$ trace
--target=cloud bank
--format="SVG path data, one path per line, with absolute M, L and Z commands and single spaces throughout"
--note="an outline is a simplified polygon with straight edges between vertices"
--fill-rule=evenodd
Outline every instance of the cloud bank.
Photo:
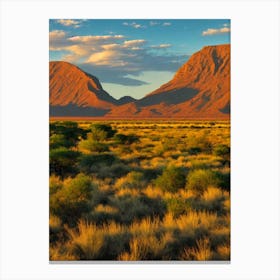
M 100 78 L 103 82 L 131 86 L 139 86 L 147 83 L 139 79 L 128 77 L 128 75 L 138 76 L 145 71 L 176 71 L 182 63 L 186 61 L 188 57 L 180 55 L 169 54 L 167 49 L 171 47 L 171 44 L 149 45 L 147 41 L 143 39 L 128 40 L 123 34 L 97 35 L 92 35 L 68 37 L 66 32 L 61 30 L 54 30 L 49 33 L 50 50 L 63 52 L 62 60 L 78 65 L 82 69 Z
M 228 33 L 230 32 L 230 28 L 226 26 L 223 27 L 219 29 L 212 29 L 210 28 L 205 31 L 202 32 L 203 37 L 204 36 L 213 35 L 219 34 Z
M 59 19 L 55 21 L 57 22 L 57 23 L 67 27 L 71 27 L 69 26 L 76 28 L 77 28 L 81 27 L 81 23 L 84 21 L 87 21 L 85 20 L 66 19 Z

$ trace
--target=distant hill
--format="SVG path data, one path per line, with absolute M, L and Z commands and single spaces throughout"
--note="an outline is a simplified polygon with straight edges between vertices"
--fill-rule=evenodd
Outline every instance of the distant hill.
M 117 100 L 104 91 L 97 78 L 84 72 L 77 67 L 69 63 L 63 62 L 50 62 L 50 116 L 98 116 L 114 118 L 199 118 L 228 119 L 230 114 L 230 45 L 218 45 L 216 46 L 208 46 L 193 54 L 187 62 L 179 68 L 172 80 L 163 85 L 140 100 L 136 100 L 127 96 Z

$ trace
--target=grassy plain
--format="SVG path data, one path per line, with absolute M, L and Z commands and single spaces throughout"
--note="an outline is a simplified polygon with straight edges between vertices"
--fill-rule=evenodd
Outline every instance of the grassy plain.
M 76 122 L 50 121 L 50 260 L 195 260 L 199 261 L 212 260 L 230 260 L 230 123 L 226 121 L 120 121 L 82 121 Z

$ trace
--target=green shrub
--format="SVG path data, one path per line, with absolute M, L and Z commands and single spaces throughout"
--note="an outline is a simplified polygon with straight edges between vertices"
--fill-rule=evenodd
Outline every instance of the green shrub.
M 91 126 L 91 135 L 92 139 L 96 140 L 97 141 L 103 141 L 113 137 L 115 135 L 116 131 L 117 130 L 113 130 L 111 126 L 106 124 L 104 124 L 96 123 Z
M 219 145 L 214 148 L 214 153 L 215 155 L 224 157 L 225 156 L 229 156 L 230 154 L 230 147 L 229 147 L 226 145 Z
M 64 139 L 62 144 L 62 139 L 53 139 L 51 142 L 56 140 L 60 146 L 63 144 L 62 146 L 67 147 L 71 147 L 76 146 L 77 142 L 82 138 L 85 138 L 86 136 L 87 131 L 83 129 L 78 127 L 78 123 L 69 121 L 64 121 L 66 122 L 58 122 L 50 123 L 50 137 L 51 139 L 53 135 L 58 135 L 63 136 Z
M 86 150 L 90 152 L 97 152 L 99 153 L 109 151 L 109 149 L 108 145 L 104 143 L 98 142 L 95 140 L 91 139 L 87 139 L 85 140 L 81 140 L 79 143 L 79 149 Z
M 100 169 L 95 171 L 98 177 L 102 179 L 110 178 L 113 179 L 119 178 L 127 174 L 131 169 L 130 167 L 126 165 L 121 162 L 117 162 L 111 165 L 100 165 Z
M 51 175 L 54 174 L 64 178 L 68 176 L 75 175 L 77 172 L 77 165 L 78 159 L 80 155 L 80 152 L 76 151 L 70 150 L 64 147 L 61 147 L 56 149 L 50 150 L 49 154 L 50 172 Z
M 120 218 L 122 223 L 126 223 L 127 224 L 145 217 L 153 217 L 157 216 L 162 218 L 166 210 L 165 203 L 161 199 L 157 198 L 152 199 L 144 195 L 137 196 L 123 195 L 124 196 L 115 197 L 111 198 L 110 204 L 119 209 Z
M 146 182 L 145 177 L 144 179 L 144 174 L 140 172 L 133 171 L 129 173 L 124 177 L 120 178 L 116 183 L 116 186 L 119 188 L 135 188 L 140 189 L 144 187 Z
M 130 234 L 127 232 L 121 232 L 123 233 L 107 234 L 105 237 L 103 256 L 104 261 L 105 260 L 116 260 L 118 257 L 124 250 L 126 248 L 129 246 Z
M 210 170 L 204 169 L 196 169 L 189 172 L 187 179 L 186 188 L 194 191 L 198 194 L 202 194 L 208 187 L 209 186 L 218 186 L 220 182 L 220 181 L 216 173 Z
M 192 147 L 188 149 L 187 152 L 191 155 L 196 155 L 200 153 L 201 153 L 202 149 L 201 151 L 201 148 L 197 147 Z
M 69 178 L 65 180 L 62 188 L 53 194 L 50 195 L 50 210 L 51 214 L 58 216 L 64 222 L 74 223 L 83 213 L 90 211 L 92 206 L 91 202 L 94 194 L 98 191 L 96 186 L 92 182 L 91 178 L 83 174 L 78 174 L 74 179 Z
M 129 145 L 133 143 L 139 142 L 139 137 L 133 134 L 126 135 L 122 134 L 117 134 L 114 136 L 114 140 L 115 140 L 117 144 L 124 144 Z
M 162 175 L 161 175 L 154 180 L 154 185 L 166 191 L 173 192 L 177 192 L 179 189 L 184 188 L 186 179 L 185 172 L 180 168 L 174 166 L 170 166 L 163 171 Z
M 63 188 L 63 183 L 60 179 L 60 178 L 54 175 L 52 175 L 51 177 L 50 175 L 49 182 L 49 191 L 50 195 L 55 193 L 61 189 Z
M 174 138 L 166 138 L 161 141 L 162 145 L 162 152 L 171 151 L 175 151 L 173 150 L 177 148 L 177 147 L 180 142 L 178 139 Z
M 102 153 L 104 154 L 98 154 L 82 155 L 80 161 L 80 168 L 83 169 L 90 171 L 93 166 L 99 166 L 100 164 L 111 165 L 119 159 L 115 156 L 111 154 L 107 153 Z
M 50 140 L 49 145 L 50 145 L 50 149 L 55 149 L 61 147 L 71 147 L 71 144 L 66 140 L 64 135 L 60 134 L 54 134 L 50 136 Z
M 204 135 L 192 136 L 188 137 L 187 141 L 187 145 L 188 149 L 190 149 L 194 147 L 197 148 L 201 149 L 200 150 L 199 152 L 203 152 L 208 154 L 212 152 L 212 144 L 210 140 L 208 138 L 207 133 L 202 134 Z
M 166 201 L 167 211 L 173 214 L 174 217 L 177 217 L 181 215 L 182 214 L 187 213 L 188 210 L 192 209 L 192 204 L 190 200 L 182 199 L 183 198 L 178 198 L 172 197 L 174 198 L 168 198 Z
M 230 172 L 216 172 L 216 175 L 219 181 L 218 185 L 222 190 L 226 190 L 226 191 L 230 192 Z

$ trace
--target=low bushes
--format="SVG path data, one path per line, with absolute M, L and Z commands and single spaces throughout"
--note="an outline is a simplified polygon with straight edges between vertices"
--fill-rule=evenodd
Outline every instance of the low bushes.
M 160 121 L 156 127 L 144 121 L 136 124 L 130 120 L 125 122 L 113 121 L 109 124 L 84 121 L 78 124 L 60 122 L 51 126 L 50 137 L 50 253 L 50 260 L 229 260 L 230 254 L 230 172 L 229 126 L 225 124 L 226 129 L 199 123 L 199 129 L 192 129 L 190 123 L 182 124 Z
M 92 152 L 96 152 L 100 153 L 109 151 L 109 148 L 107 144 L 99 142 L 93 139 L 87 139 L 79 142 L 79 149 L 84 150 L 85 150 L 92 153 Z
M 199 195 L 203 194 L 204 191 L 210 186 L 215 186 L 219 185 L 220 181 L 216 173 L 208 169 L 194 169 L 189 172 L 186 185 L 186 188 L 193 191 Z
M 188 212 L 188 210 L 192 209 L 192 200 L 188 199 L 177 198 L 173 197 L 174 198 L 169 198 L 165 200 L 167 208 L 167 211 L 173 215 L 175 217 L 177 217 Z
M 116 131 L 117 130 L 112 129 L 111 125 L 108 124 L 96 123 L 92 125 L 91 124 L 90 130 L 91 128 L 91 133 L 89 138 L 91 138 L 96 141 L 102 141 L 107 140 L 111 138 L 115 135 Z
M 71 150 L 68 149 L 64 147 L 60 147 L 60 148 L 50 150 L 49 156 L 50 164 L 50 175 L 54 174 L 64 178 L 68 176 L 74 175 L 79 172 L 78 171 L 77 166 L 79 156 L 80 157 L 81 153 L 77 151 Z
M 163 174 L 158 177 L 154 180 L 154 182 L 155 186 L 167 191 L 175 193 L 176 192 L 180 189 L 185 187 L 185 183 L 186 177 L 185 173 L 181 168 L 173 166 L 169 166 L 168 168 L 164 169 Z
M 126 176 L 121 178 L 116 181 L 115 187 L 124 189 L 125 188 L 132 188 L 141 189 L 145 187 L 146 180 L 145 179 L 144 174 L 140 172 L 133 171 L 129 173 Z
M 97 186 L 94 185 L 89 177 L 83 174 L 79 174 L 73 179 L 69 178 L 64 181 L 62 187 L 56 190 L 57 191 L 50 194 L 50 208 L 51 214 L 58 216 L 62 221 L 66 223 L 75 224 L 76 220 L 84 213 L 89 212 L 92 205 L 92 199 L 94 194 L 98 193 Z
M 135 136 L 137 135 L 131 134 L 127 135 L 121 134 L 116 134 L 114 137 L 115 142 L 118 144 L 130 145 L 130 144 L 139 142 L 139 137 Z
M 166 209 L 165 203 L 159 198 L 149 198 L 144 195 L 135 196 L 127 195 L 122 195 L 124 196 L 119 196 L 111 198 L 110 204 L 118 209 L 121 217 L 121 222 L 126 223 L 130 223 L 134 220 L 138 220 L 147 217 L 152 217 L 154 216 L 163 217 L 164 213 L 165 213 Z

